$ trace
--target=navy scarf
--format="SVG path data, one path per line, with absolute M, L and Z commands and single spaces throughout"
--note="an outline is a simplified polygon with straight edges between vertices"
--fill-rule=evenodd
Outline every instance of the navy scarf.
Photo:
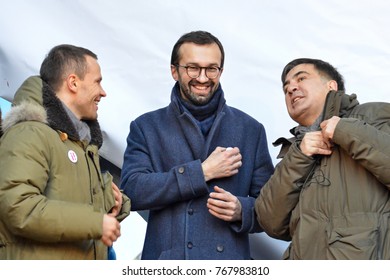
M 217 89 L 214 93 L 212 97 L 207 104 L 201 105 L 195 105 L 185 100 L 181 97 L 179 84 L 177 83 L 175 87 L 175 90 L 178 97 L 179 102 L 185 110 L 189 112 L 195 119 L 197 124 L 200 128 L 204 136 L 207 136 L 217 115 L 219 105 L 222 97 L 223 100 L 223 92 L 220 84 Z

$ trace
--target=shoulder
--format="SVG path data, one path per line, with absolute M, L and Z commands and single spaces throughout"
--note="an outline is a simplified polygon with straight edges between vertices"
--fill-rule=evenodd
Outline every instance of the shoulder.
M 371 111 L 375 111 L 379 110 L 388 112 L 389 110 L 390 112 L 390 103 L 384 102 L 366 102 L 368 103 L 363 103 L 356 106 L 355 110 L 358 111 L 366 111 L 370 112 Z
M 368 103 L 363 103 L 356 106 L 352 112 L 350 117 L 354 117 L 360 119 L 374 120 L 379 119 L 384 119 L 382 118 L 389 120 L 390 118 L 390 103 L 384 102 L 366 102 Z
M 162 119 L 167 118 L 167 116 L 171 114 L 170 110 L 168 108 L 170 107 L 165 107 L 144 113 L 137 117 L 133 122 L 140 123 L 157 122 L 161 122 Z
M 51 141 L 53 136 L 58 136 L 58 133 L 51 128 L 51 127 L 44 123 L 36 121 L 29 121 L 27 120 L 22 122 L 18 123 L 6 130 L 4 134 L 4 138 L 10 137 L 19 139 L 22 141 L 30 142 L 34 140 L 39 139 L 44 142 Z
M 35 121 L 24 121 L 13 126 L 5 132 L 1 139 L 1 143 L 2 153 L 11 153 L 14 155 L 20 156 L 20 158 L 47 158 L 51 151 L 51 147 L 59 141 L 58 133 L 47 125 L 43 123 Z
M 246 124 L 247 125 L 255 127 L 264 128 L 263 124 L 253 117 L 247 113 L 241 110 L 234 107 L 228 106 L 226 105 L 224 110 L 226 113 L 230 118 L 234 118 L 237 122 L 242 122 Z

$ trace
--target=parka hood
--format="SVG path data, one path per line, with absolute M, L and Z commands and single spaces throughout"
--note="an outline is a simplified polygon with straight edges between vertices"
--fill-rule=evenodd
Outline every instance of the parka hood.
M 352 110 L 355 106 L 359 105 L 356 94 L 347 95 L 342 91 L 330 91 L 327 96 L 324 107 L 323 112 L 323 116 L 322 121 L 329 119 L 334 116 L 345 117 L 349 115 Z
M 37 121 L 48 124 L 53 129 L 67 134 L 69 138 L 79 142 L 80 138 L 79 135 L 71 120 L 65 110 L 61 102 L 57 97 L 51 87 L 38 76 L 30 76 L 20 87 L 15 94 L 11 109 L 4 120 L 3 127 L 4 132 L 17 123 L 25 121 Z M 103 139 L 98 120 L 84 122 L 90 127 L 91 135 L 91 144 L 95 144 L 100 148 L 103 142 Z
M 347 117 L 350 113 L 359 103 L 356 94 L 349 95 L 342 91 L 330 91 L 327 95 L 324 106 L 321 122 L 330 118 L 333 116 Z M 290 133 L 294 135 L 293 137 L 289 138 L 281 137 L 276 140 L 271 144 L 275 147 L 282 145 L 281 149 L 277 157 L 278 159 L 283 158 L 286 153 L 289 149 L 291 144 L 296 140 L 296 135 L 297 127 L 293 127 L 295 128 L 290 129 Z

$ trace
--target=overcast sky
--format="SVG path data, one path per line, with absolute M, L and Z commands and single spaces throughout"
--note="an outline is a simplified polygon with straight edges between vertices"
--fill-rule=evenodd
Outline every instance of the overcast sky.
M 10 102 L 7 101 L 0 97 L 0 106 L 2 113 L 3 118 L 5 114 L 9 109 L 10 107 Z

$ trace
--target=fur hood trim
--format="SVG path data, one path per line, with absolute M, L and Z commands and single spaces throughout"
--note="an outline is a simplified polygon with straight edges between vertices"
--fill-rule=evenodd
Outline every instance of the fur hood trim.
M 4 133 L 11 127 L 21 122 L 26 121 L 36 121 L 48 124 L 47 120 L 47 116 L 46 112 L 43 107 L 27 101 L 22 101 L 18 106 L 12 107 L 8 114 L 6 116 L 3 122 L 2 126 Z

